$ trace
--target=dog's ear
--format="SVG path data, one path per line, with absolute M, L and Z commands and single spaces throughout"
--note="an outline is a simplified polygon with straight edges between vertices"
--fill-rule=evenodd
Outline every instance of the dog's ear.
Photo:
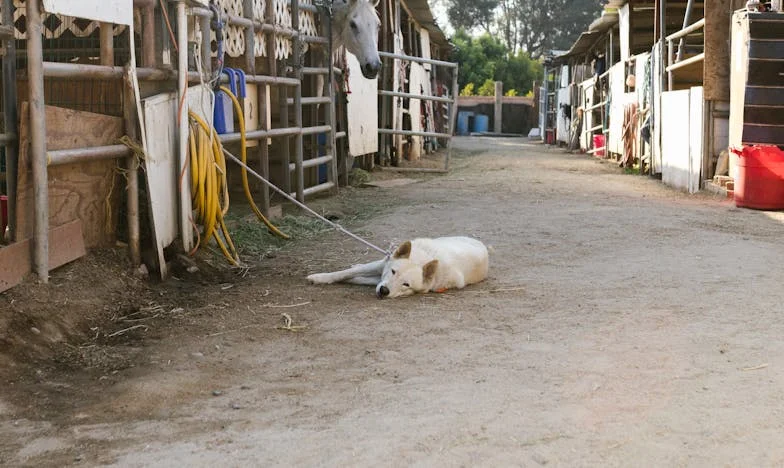
M 404 258 L 408 258 L 410 254 L 411 250 L 411 241 L 406 241 L 400 245 L 394 253 L 393 258 L 397 259 Z
M 434 279 L 438 266 L 438 260 L 432 260 L 423 266 L 423 281 L 426 283 L 430 282 Z

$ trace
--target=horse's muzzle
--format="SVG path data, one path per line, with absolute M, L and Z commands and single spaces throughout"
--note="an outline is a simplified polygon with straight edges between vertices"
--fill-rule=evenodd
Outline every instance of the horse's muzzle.
M 376 61 L 371 61 L 364 64 L 361 68 L 362 73 L 365 78 L 370 79 L 375 79 L 381 69 L 382 65 L 380 60 L 374 60 Z

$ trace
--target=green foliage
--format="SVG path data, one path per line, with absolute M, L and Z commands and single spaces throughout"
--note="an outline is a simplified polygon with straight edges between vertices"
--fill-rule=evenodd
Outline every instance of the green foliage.
M 446 0 L 449 20 L 454 28 L 469 31 L 481 31 L 493 34 L 512 52 L 525 51 L 533 58 L 539 58 L 551 50 L 567 50 L 579 36 L 602 11 L 604 0 L 549 0 L 545 2 L 538 0 Z
M 506 96 L 513 97 L 518 96 L 518 91 L 515 89 L 510 89 L 506 91 L 504 95 Z
M 468 83 L 467 83 L 460 93 L 460 96 L 474 96 L 475 94 L 474 92 L 475 84 L 472 82 Z
M 491 79 L 487 79 L 479 89 L 478 88 L 477 94 L 480 96 L 495 96 L 495 81 Z
M 482 83 L 482 86 L 475 92 L 481 95 L 494 95 L 493 81 L 503 81 L 505 89 L 514 89 L 523 94 L 530 92 L 534 80 L 541 79 L 542 67 L 540 62 L 531 59 L 527 53 L 523 52 L 512 53 L 501 40 L 486 33 L 474 38 L 467 34 L 465 30 L 459 29 L 451 39 L 456 46 L 453 59 L 460 64 L 459 75 L 459 82 L 462 95 L 472 95 L 464 93 L 469 84 Z M 490 94 L 482 94 L 488 91 L 482 91 L 485 86 L 489 86 Z M 471 86 L 470 90 L 473 95 L 475 87 Z M 488 80 L 491 84 L 487 85 Z

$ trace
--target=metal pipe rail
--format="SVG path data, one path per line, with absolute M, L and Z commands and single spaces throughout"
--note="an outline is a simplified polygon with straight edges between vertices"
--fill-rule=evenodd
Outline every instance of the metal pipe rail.
M 304 168 L 314 167 L 328 162 L 332 161 L 333 157 L 332 155 L 323 156 L 306 160 L 303 161 L 302 166 Z M 289 163 L 289 171 L 292 172 L 297 169 L 295 163 Z
M 304 198 L 306 197 L 319 192 L 331 190 L 331 189 L 335 188 L 335 183 L 331 182 L 327 182 L 320 184 L 303 189 L 302 193 Z M 289 194 L 292 198 L 296 198 L 297 193 L 293 192 Z
M 121 80 L 125 72 L 124 67 L 99 65 L 65 63 L 57 62 L 43 62 L 43 69 L 44 77 L 70 80 L 85 79 L 103 79 L 110 80 L 114 79 Z M 177 72 L 172 70 L 142 67 L 137 69 L 138 79 L 144 81 L 173 81 L 177 79 Z M 297 86 L 300 82 L 294 78 L 278 77 L 263 75 L 246 75 L 246 83 L 270 84 L 288 86 Z M 188 72 L 188 83 L 196 84 L 201 81 L 198 72 Z M 27 79 L 27 73 L 19 72 L 19 78 Z M 223 83 L 228 83 L 228 78 L 224 76 L 219 81 Z
M 301 129 L 298 127 L 283 127 L 285 128 L 280 128 L 265 130 L 262 129 L 249 131 L 246 132 L 246 140 L 258 140 L 267 138 L 295 136 L 301 133 Z M 241 141 L 241 133 L 227 133 L 225 134 L 220 134 L 219 137 L 222 143 L 232 143 Z
M 303 75 L 326 75 L 329 73 L 329 69 L 326 67 L 303 67 L 302 70 Z M 342 75 L 343 71 L 337 67 L 333 67 L 332 70 L 334 74 L 338 75 Z
M 48 78 L 71 79 L 122 79 L 124 74 L 124 67 L 116 66 L 65 63 L 55 62 L 43 62 L 43 76 Z M 175 80 L 178 74 L 172 71 L 152 68 L 137 68 L 137 75 L 140 80 L 157 81 Z M 23 74 L 21 77 L 24 78 L 30 77 Z
M 601 102 L 589 107 L 590 108 L 585 109 L 586 112 L 589 112 L 599 108 L 609 103 L 606 100 Z
M 454 102 L 453 98 L 438 96 L 430 96 L 400 92 L 381 90 L 377 94 L 384 96 L 398 97 L 431 101 L 450 103 Z
M 673 89 L 674 81 L 673 71 L 685 66 L 704 60 L 704 52 L 700 54 L 685 60 L 680 59 L 682 51 L 679 51 L 677 60 L 675 57 L 674 42 L 677 39 L 683 38 L 705 26 L 705 20 L 704 18 L 666 37 L 667 45 L 667 65 L 664 71 L 667 75 L 667 90 L 670 91 Z
M 425 132 L 406 130 L 380 129 L 378 129 L 378 133 L 388 135 L 418 136 L 427 137 L 448 138 L 452 135 L 446 133 L 430 132 Z
M 705 53 L 701 53 L 691 57 L 687 59 L 676 62 L 666 67 L 665 71 L 669 73 L 680 68 L 705 60 Z
M 679 38 L 684 37 L 699 29 L 703 28 L 705 25 L 705 19 L 703 18 L 689 26 L 666 37 L 665 39 L 669 42 Z
M 379 51 L 379 56 L 383 58 L 387 58 L 405 60 L 420 63 L 430 64 L 450 68 L 458 69 L 458 64 L 456 63 L 424 58 L 420 57 L 406 55 L 400 54 L 388 53 L 390 52 Z
M 379 51 L 379 56 L 388 59 L 401 60 L 453 69 L 452 78 L 452 97 L 436 96 L 429 96 L 385 90 L 379 90 L 378 95 L 386 97 L 416 99 L 445 103 L 450 105 L 448 116 L 448 133 L 430 132 L 423 132 L 408 130 L 378 129 L 379 135 L 419 136 L 426 137 L 445 138 L 449 140 L 443 170 L 418 168 L 405 168 L 411 172 L 448 172 L 452 149 L 451 139 L 454 132 L 457 114 L 458 81 L 457 76 L 459 67 L 457 63 L 443 61 L 387 52 Z M 404 168 L 385 168 L 391 170 L 401 170 Z
M 312 105 L 329 104 L 331 101 L 327 95 L 323 97 L 304 97 L 300 100 L 302 105 Z M 289 97 L 286 101 L 288 105 L 294 105 L 294 99 Z
M 306 127 L 302 128 L 298 127 L 289 127 L 266 130 L 261 129 L 257 130 L 247 131 L 245 137 L 246 141 L 251 141 L 279 137 L 286 137 L 302 135 L 309 135 L 328 132 L 331 130 L 331 126 L 325 125 L 324 126 Z M 219 137 L 222 143 L 233 143 L 241 141 L 241 133 L 227 133 L 225 134 L 220 134 Z
M 603 125 L 600 124 L 600 125 L 595 126 L 582 132 L 583 135 L 587 133 L 592 133 L 592 132 L 597 130 L 602 129 Z
M 61 150 L 55 150 L 47 151 L 46 155 L 48 166 L 56 166 L 74 163 L 80 163 L 100 160 L 124 158 L 132 155 L 132 151 L 125 145 L 120 144 L 113 145 L 90 147 Z

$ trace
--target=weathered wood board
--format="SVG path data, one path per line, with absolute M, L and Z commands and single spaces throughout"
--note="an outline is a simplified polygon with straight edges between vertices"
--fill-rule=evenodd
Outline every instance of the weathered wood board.
M 123 186 L 116 171 L 116 160 L 104 160 L 48 167 L 49 221 L 51 227 L 59 226 L 77 219 L 82 221 L 85 243 L 88 248 L 111 245 L 115 242 L 118 214 L 118 202 Z M 124 124 L 122 118 L 49 106 L 45 107 L 48 150 L 70 149 L 114 144 L 124 134 Z M 19 166 L 17 202 L 17 235 L 19 239 L 32 238 L 34 218 L 34 190 L 31 179 L 29 145 L 29 117 L 28 102 L 21 105 Z
M 77 220 L 49 230 L 49 248 L 48 267 L 52 270 L 81 257 L 85 255 L 86 251 L 83 238 L 81 221 Z M 0 292 L 10 289 L 21 282 L 27 274 L 31 273 L 32 242 L 29 238 L 4 247 L 0 248 Z
M 145 165 L 145 174 L 147 181 L 149 210 L 153 241 L 155 245 L 161 277 L 166 279 L 167 271 L 163 250 L 175 240 L 179 232 L 178 159 L 176 151 L 178 140 L 176 117 L 177 113 L 177 93 L 166 93 L 146 98 L 142 102 L 147 143 Z M 182 180 L 190 182 L 189 175 Z

